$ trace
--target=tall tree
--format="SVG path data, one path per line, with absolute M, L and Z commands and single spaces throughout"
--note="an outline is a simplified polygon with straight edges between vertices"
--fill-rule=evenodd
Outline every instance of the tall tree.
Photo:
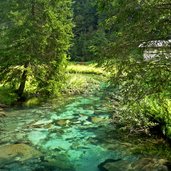
M 29 80 L 33 85 L 36 81 L 37 91 L 45 90 L 48 92 L 53 92 L 55 84 L 54 81 L 58 81 L 62 78 L 61 76 L 61 72 L 64 67 L 66 61 L 68 48 L 70 47 L 70 41 L 72 37 L 72 19 L 71 0 L 28 0 L 24 1 L 16 0 L 2 0 L 0 3 L 1 11 L 0 9 L 1 17 L 1 31 L 0 33 L 1 37 L 0 46 L 0 60 L 1 82 L 11 84 L 17 91 L 19 97 L 22 97 L 25 88 L 26 82 L 31 76 L 31 80 Z

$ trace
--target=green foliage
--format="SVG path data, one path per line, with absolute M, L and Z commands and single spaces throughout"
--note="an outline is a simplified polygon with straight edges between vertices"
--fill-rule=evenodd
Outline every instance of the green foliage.
M 1 104 L 12 105 L 16 100 L 17 102 L 17 95 L 16 94 L 11 88 L 7 87 L 0 86 L 0 102 Z
M 70 46 L 70 41 L 72 37 L 72 19 L 71 0 L 35 0 L 31 1 L 27 0 L 23 2 L 15 0 L 10 1 L 2 1 L 0 2 L 2 17 L 1 29 L 0 34 L 1 38 L 0 43 L 0 69 L 1 73 L 0 76 L 0 80 L 3 84 L 11 82 L 10 83 L 11 86 L 16 89 L 19 96 L 22 96 L 28 77 L 31 77 L 30 84 L 37 84 L 37 89 L 36 87 L 35 92 L 45 93 L 54 93 L 54 89 L 58 89 L 57 82 L 61 82 L 60 81 L 62 77 L 63 79 L 62 72 L 65 68 L 67 56 L 67 51 Z
M 165 134 L 169 136 L 170 120 L 170 101 L 171 93 L 170 59 L 163 56 L 161 56 L 157 59 L 144 61 L 143 56 L 143 49 L 138 48 L 141 43 L 148 44 L 149 41 L 154 40 L 168 40 L 171 32 L 170 21 L 171 15 L 170 0 L 160 1 L 158 0 L 154 1 L 152 0 L 148 1 L 130 0 L 126 1 L 122 0 L 98 1 L 99 13 L 101 21 L 101 26 L 104 30 L 105 35 L 104 38 L 104 43 L 97 47 L 97 52 L 101 56 L 100 60 L 106 64 L 106 68 L 112 73 L 114 73 L 111 79 L 111 86 L 113 86 L 114 92 L 114 96 L 119 102 L 115 112 L 120 115 L 120 120 L 131 127 L 142 127 L 153 126 L 156 124 L 160 124 Z
M 39 103 L 43 102 L 39 99 L 35 97 L 28 99 L 23 105 L 27 107 L 31 107 L 36 106 L 41 104 Z
M 67 77 L 65 86 L 63 88 L 63 92 L 67 94 L 87 94 L 99 88 L 100 84 L 108 79 L 108 73 L 103 70 L 103 68 L 98 67 L 97 68 L 96 63 L 72 63 L 70 64 L 69 64 L 66 71 L 66 77 Z
M 171 114 L 171 104 L 170 100 L 171 94 L 171 88 L 170 63 L 170 59 L 161 60 L 141 61 L 135 61 L 124 63 L 122 67 L 118 68 L 117 72 L 115 76 L 111 78 L 111 83 L 115 91 L 114 97 L 118 97 L 119 101 L 119 105 L 116 109 L 117 113 L 121 114 L 120 121 L 130 125 L 131 130 L 133 125 L 134 128 L 142 127 L 146 128 L 147 127 L 155 126 L 156 124 L 160 125 L 162 130 L 165 135 L 170 136 L 171 130 L 170 132 Z
M 80 74 L 76 73 L 78 74 L 68 74 L 67 77 L 67 83 L 63 89 L 63 92 L 66 94 L 74 95 L 81 94 L 88 94 L 93 91 L 93 90 L 98 89 L 99 85 L 100 82 L 95 78 L 98 76 L 89 75 L 91 74 L 87 75 Z
M 105 75 L 106 77 L 107 73 L 108 72 L 105 72 L 103 68 L 97 67 L 97 63 L 88 63 L 82 62 L 84 63 L 72 63 L 68 65 L 66 71 L 70 73 L 90 74 L 101 75 Z
M 96 1 L 92 0 L 76 0 L 73 5 L 74 13 L 74 20 L 75 24 L 74 33 L 75 36 L 73 41 L 73 45 L 70 51 L 71 51 L 71 59 L 77 61 L 89 61 L 93 59 L 94 58 L 94 54 L 90 49 L 92 42 L 94 38 L 94 34 L 96 34 L 96 32 L 98 24 L 98 17 L 96 9 L 97 9 L 96 5 Z
M 100 47 L 101 51 L 102 58 L 107 59 L 112 61 L 114 60 L 127 60 L 128 56 L 134 54 L 138 51 L 139 45 L 143 42 L 147 42 L 151 40 L 164 40 L 169 38 L 171 30 L 170 26 L 171 10 L 169 0 L 163 1 L 157 1 L 159 0 L 154 1 L 152 0 L 148 1 L 130 0 L 126 1 L 122 0 L 112 0 L 104 2 L 99 0 L 99 6 L 101 22 L 101 26 L 105 28 L 106 37 L 108 40 L 108 44 L 105 44 L 105 46 Z
M 132 149 L 132 153 L 135 154 L 139 155 L 140 153 L 146 156 L 146 155 L 149 156 L 147 155 L 154 156 L 162 156 L 164 158 L 168 158 L 166 159 L 170 160 L 171 153 L 169 147 L 170 149 L 170 147 L 169 143 L 164 143 L 162 139 L 151 139 L 150 141 L 148 136 L 148 140 L 147 142 L 143 141 L 142 141 L 139 143 L 138 143 L 137 147 L 136 147 Z M 135 143 L 137 144 L 137 140 Z

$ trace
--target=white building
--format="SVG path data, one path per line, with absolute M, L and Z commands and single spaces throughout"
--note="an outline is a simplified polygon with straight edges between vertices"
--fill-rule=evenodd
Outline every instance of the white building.
M 171 57 L 171 40 L 155 40 L 153 41 L 145 42 L 139 45 L 139 47 L 144 49 L 144 51 L 143 56 L 145 60 L 149 60 L 153 58 L 163 57 L 166 58 Z

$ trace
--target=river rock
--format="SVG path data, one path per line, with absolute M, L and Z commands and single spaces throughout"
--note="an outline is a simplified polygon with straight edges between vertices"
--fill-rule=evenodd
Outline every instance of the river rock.
M 131 162 L 127 160 L 120 160 L 108 159 L 98 165 L 98 167 L 100 170 L 101 171 L 167 171 L 171 170 L 171 163 L 164 159 L 148 158 L 142 158 L 136 161 L 132 162 Z
M 94 123 L 102 123 L 108 121 L 108 119 L 104 117 L 100 117 L 94 116 L 92 118 L 91 116 L 91 121 Z
M 108 159 L 98 165 L 99 170 L 102 171 L 127 171 L 127 165 L 130 164 L 126 161 L 119 159 L 114 160 L 116 159 Z
M 143 158 L 131 164 L 132 170 L 135 171 L 133 170 L 138 171 L 167 171 L 171 170 L 169 168 L 169 162 L 167 160 L 163 159 L 147 158 Z
M 67 119 L 59 119 L 61 120 L 57 120 L 55 124 L 59 126 L 69 126 L 71 123 L 71 121 Z
M 18 160 L 22 161 L 27 160 L 33 157 L 37 157 L 41 155 L 41 153 L 32 147 L 26 144 L 22 144 L 23 143 L 19 144 L 12 144 L 0 146 L 0 161 L 2 161 L 3 159 L 3 161 L 11 159 Z

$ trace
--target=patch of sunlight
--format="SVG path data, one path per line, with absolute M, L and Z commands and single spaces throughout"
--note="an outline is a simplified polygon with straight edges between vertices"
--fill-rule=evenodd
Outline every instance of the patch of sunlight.
M 84 63 L 77 63 L 73 64 L 75 63 L 70 63 L 67 68 L 67 71 L 71 73 L 80 73 L 91 74 L 95 74 L 100 75 L 100 74 L 105 75 L 108 73 L 103 69 L 105 68 L 99 67 L 96 66 L 98 65 L 94 63 L 92 64 L 88 64 L 88 65 Z
M 170 115 L 171 113 L 171 99 L 166 99 L 166 103 L 167 109 Z
M 36 97 L 34 97 L 32 98 L 27 100 L 24 104 L 24 106 L 31 107 L 31 106 L 35 106 L 40 104 L 40 100 Z

